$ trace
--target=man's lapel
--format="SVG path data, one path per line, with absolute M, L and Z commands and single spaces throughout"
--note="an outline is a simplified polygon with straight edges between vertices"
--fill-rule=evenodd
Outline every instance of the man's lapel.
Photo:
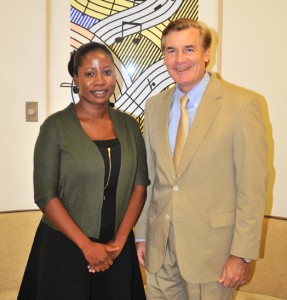
M 212 76 L 204 94 L 198 109 L 192 125 L 190 129 L 184 149 L 178 171 L 177 175 L 179 178 L 193 158 L 194 155 L 204 139 L 208 131 L 212 125 L 220 108 L 220 101 L 218 101 L 221 97 L 220 86 L 220 82 L 216 77 Z
M 173 182 L 175 178 L 175 174 L 172 156 L 169 140 L 168 131 L 170 108 L 174 91 L 175 88 L 169 88 L 162 96 L 161 100 L 162 104 L 158 106 L 161 110 L 157 112 L 158 119 L 159 119 L 157 123 L 158 125 L 157 129 L 159 138 L 157 147 L 158 149 L 157 154 L 158 152 L 158 160 L 160 161 L 160 165 L 165 169 L 165 173 L 171 182 Z

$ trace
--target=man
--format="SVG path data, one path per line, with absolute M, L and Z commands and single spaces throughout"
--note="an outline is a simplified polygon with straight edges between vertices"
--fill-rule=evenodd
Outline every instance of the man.
M 153 97 L 146 102 L 144 133 L 148 157 L 148 163 L 151 182 L 145 207 L 136 227 L 136 236 L 138 241 L 138 256 L 141 263 L 145 265 L 147 273 L 147 299 L 196 300 L 220 300 L 231 299 L 234 289 L 246 284 L 250 261 L 258 258 L 262 222 L 265 204 L 267 172 L 267 146 L 259 96 L 255 93 L 226 82 L 205 71 L 210 58 L 211 35 L 209 29 L 201 23 L 187 19 L 179 19 L 170 23 L 162 33 L 162 50 L 166 67 L 177 86 Z M 181 136 L 182 120 L 187 108 L 188 134 L 179 163 L 175 159 L 177 148 L 177 134 Z M 189 100 L 181 112 L 180 100 L 185 94 Z

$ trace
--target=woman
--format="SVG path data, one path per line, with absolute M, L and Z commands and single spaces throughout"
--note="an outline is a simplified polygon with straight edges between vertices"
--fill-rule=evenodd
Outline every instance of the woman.
M 145 299 L 144 289 L 137 259 L 133 233 L 133 228 L 142 210 L 146 194 L 146 187 L 149 183 L 147 173 L 145 148 L 138 124 L 132 117 L 109 107 L 108 102 L 115 89 L 115 71 L 113 58 L 107 47 L 98 43 L 92 42 L 79 48 L 69 64 L 69 71 L 73 73 L 73 79 L 79 90 L 79 103 L 70 104 L 67 108 L 48 117 L 41 127 L 35 147 L 34 160 L 34 186 L 35 202 L 43 212 L 43 217 L 37 231 L 18 297 L 19 300 L 80 300 L 91 299 L 114 300 Z

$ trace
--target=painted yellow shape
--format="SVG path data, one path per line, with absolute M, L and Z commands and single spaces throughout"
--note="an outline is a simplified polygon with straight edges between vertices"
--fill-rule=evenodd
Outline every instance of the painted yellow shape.
M 83 13 L 96 19 L 101 20 L 113 14 L 123 11 L 132 7 L 133 7 L 133 3 L 129 1 L 123 0 L 97 0 L 93 1 L 81 0 L 75 1 L 77 0 L 71 0 L 71 6 Z

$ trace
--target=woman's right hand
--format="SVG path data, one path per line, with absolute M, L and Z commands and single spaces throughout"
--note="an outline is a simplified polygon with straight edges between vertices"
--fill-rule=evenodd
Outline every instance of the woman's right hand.
M 118 251 L 118 247 L 108 245 L 94 242 L 91 241 L 88 245 L 85 245 L 82 249 L 83 254 L 86 259 L 88 263 L 88 266 L 89 272 L 102 272 L 108 270 L 113 263 L 113 259 L 111 257 L 112 252 Z

